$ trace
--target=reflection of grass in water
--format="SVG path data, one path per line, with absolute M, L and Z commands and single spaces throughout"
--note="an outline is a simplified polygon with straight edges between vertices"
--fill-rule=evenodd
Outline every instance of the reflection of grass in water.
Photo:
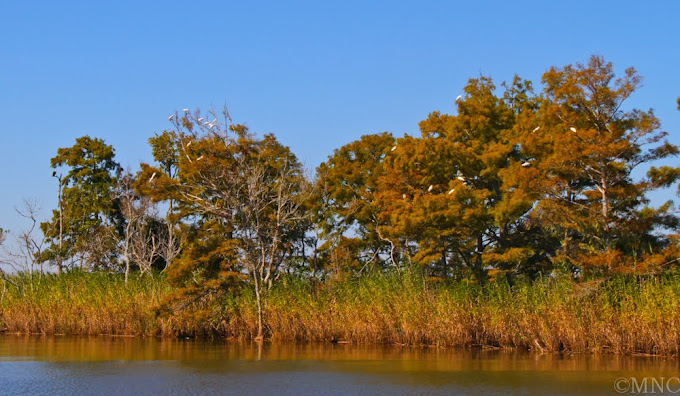
M 162 339 L 148 338 L 0 336 L 0 363 L 11 369 L 14 362 L 2 358 L 7 355 L 25 356 L 21 370 L 32 373 L 36 381 L 30 384 L 33 392 L 44 393 L 40 379 L 48 376 L 50 389 L 55 389 L 55 381 L 75 393 L 79 379 L 86 379 L 87 394 L 101 390 L 110 393 L 112 388 L 122 384 L 130 387 L 119 393 L 212 393 L 254 393 L 327 393 L 330 389 L 337 393 L 419 394 L 423 393 L 460 394 L 554 394 L 609 394 L 615 380 L 620 377 L 671 377 L 677 374 L 677 362 L 672 359 L 657 359 L 610 355 L 574 355 L 548 354 L 538 355 L 515 351 L 488 351 L 476 349 L 401 347 L 386 345 L 345 345 L 325 343 L 263 343 Z M 139 390 L 139 384 L 154 384 L 150 389 Z M 30 361 L 40 361 L 39 366 L 30 365 Z M 12 393 L 15 389 L 5 386 Z
M 572 379 L 583 375 L 583 371 L 607 372 L 619 375 L 623 373 L 648 373 L 652 377 L 678 373 L 678 361 L 671 359 L 610 355 L 578 354 L 574 355 L 552 354 L 538 355 L 515 350 L 491 350 L 451 348 L 407 347 L 390 345 L 272 342 L 258 343 L 246 341 L 206 340 L 182 340 L 162 338 L 74 337 L 26 336 L 6 335 L 0 337 L 0 361 L 29 360 L 57 362 L 133 362 L 171 361 L 210 372 L 224 370 L 234 371 L 239 370 L 238 362 L 259 362 L 259 366 L 241 366 L 242 371 L 260 371 L 265 366 L 274 371 L 290 370 L 291 363 L 301 367 L 307 364 L 309 370 L 319 370 L 321 362 L 334 371 L 385 374 L 396 372 L 424 375 L 483 372 L 488 374 L 495 371 L 499 377 L 504 373 L 553 372 Z
M 519 282 L 512 285 L 500 280 L 483 286 L 461 282 L 445 282 L 418 277 L 390 273 L 359 278 L 347 278 L 322 282 L 285 277 L 269 292 L 265 309 L 266 326 L 271 340 L 324 341 L 503 348 L 510 347 L 535 350 L 556 351 L 677 354 L 680 343 L 680 278 L 677 274 L 654 277 L 621 276 L 589 283 L 575 283 L 568 279 L 546 279 L 533 282 Z M 14 283 L 24 285 L 21 290 L 6 284 L 0 302 L 0 326 L 11 332 L 26 332 L 50 334 L 131 334 L 142 335 L 209 334 L 248 339 L 256 329 L 256 313 L 253 295 L 247 292 L 201 303 L 208 316 L 182 315 L 169 318 L 155 316 L 152 309 L 172 290 L 160 277 L 132 278 L 126 286 L 121 276 L 75 272 L 60 276 L 47 275 L 31 284 L 25 275 L 14 276 Z
M 387 394 L 555 394 L 611 394 L 612 384 L 623 373 L 608 371 L 593 371 L 584 365 L 576 371 L 533 370 L 514 370 L 510 365 L 505 369 L 490 371 L 476 368 L 466 369 L 432 367 L 428 361 L 414 362 L 408 367 L 401 367 L 400 361 L 324 360 L 253 360 L 224 358 L 207 361 L 198 353 L 193 359 L 168 361 L 156 360 L 143 362 L 101 361 L 85 364 L 66 360 L 45 362 L 11 362 L 3 366 L 9 375 L 6 381 L 0 382 L 0 392 L 16 393 L 17 389 L 29 389 L 34 393 L 49 393 L 59 389 L 66 393 L 110 393 L 114 390 L 123 394 L 223 393 L 254 394 L 346 394 L 364 393 Z M 628 375 L 645 376 L 646 370 Z M 474 359 L 469 359 L 467 363 L 474 363 Z M 517 360 L 533 359 L 524 357 Z

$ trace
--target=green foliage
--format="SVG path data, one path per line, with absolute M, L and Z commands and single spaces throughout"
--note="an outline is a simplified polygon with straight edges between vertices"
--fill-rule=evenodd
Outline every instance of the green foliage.
M 117 178 L 121 172 L 121 166 L 114 160 L 115 154 L 113 148 L 100 139 L 84 136 L 76 139 L 76 143 L 71 147 L 58 149 L 56 156 L 50 160 L 55 176 L 63 168 L 67 174 L 58 176 L 60 186 L 59 209 L 53 210 L 52 221 L 41 223 L 41 228 L 49 244 L 44 257 L 60 265 L 69 262 L 72 266 L 77 259 L 81 267 L 85 266 L 93 268 L 109 268 L 116 265 L 116 245 L 122 229 L 123 221 L 118 204 L 114 198 L 113 191 Z

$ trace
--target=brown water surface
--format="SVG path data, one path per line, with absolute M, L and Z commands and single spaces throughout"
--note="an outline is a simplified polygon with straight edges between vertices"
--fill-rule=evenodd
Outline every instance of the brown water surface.
M 21 394 L 114 394 L 118 395 L 171 394 L 396 394 L 575 394 L 617 394 L 617 389 L 641 393 L 646 378 L 648 391 L 661 384 L 666 393 L 680 392 L 680 364 L 677 359 L 605 355 L 583 355 L 535 354 L 513 351 L 496 351 L 338 344 L 248 343 L 196 340 L 168 340 L 104 337 L 77 338 L 0 335 L 0 395 Z

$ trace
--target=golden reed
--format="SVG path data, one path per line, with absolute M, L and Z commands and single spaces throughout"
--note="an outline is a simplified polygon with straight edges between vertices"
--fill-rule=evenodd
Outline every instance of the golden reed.
M 265 318 L 268 339 L 277 340 L 314 341 L 527 349 L 535 351 L 673 355 L 678 357 L 680 344 L 680 276 L 673 274 L 646 277 L 624 276 L 589 282 L 575 282 L 567 278 L 520 282 L 510 285 L 504 281 L 492 282 L 482 286 L 464 282 L 450 282 L 416 276 L 395 274 L 379 274 L 366 277 L 337 279 L 324 282 L 295 278 L 284 279 L 266 295 Z M 216 296 L 200 301 L 173 315 L 159 315 L 157 308 L 172 289 L 161 277 L 132 278 L 127 285 L 119 275 L 71 273 L 60 276 L 48 275 L 30 278 L 25 274 L 12 276 L 13 284 L 0 284 L 0 331 L 14 333 L 159 336 L 210 336 L 246 339 L 256 335 L 257 319 L 254 297 L 249 288 L 243 287 L 240 293 Z

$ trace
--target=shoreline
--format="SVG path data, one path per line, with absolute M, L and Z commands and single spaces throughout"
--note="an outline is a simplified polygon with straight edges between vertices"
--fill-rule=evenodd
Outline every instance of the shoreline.
M 567 353 L 664 356 L 678 358 L 680 347 L 680 284 L 677 275 L 644 278 L 627 276 L 594 282 L 587 293 L 583 293 L 584 284 L 564 279 L 554 279 L 509 285 L 501 282 L 482 286 L 459 282 L 429 283 L 424 278 L 385 274 L 363 278 L 321 282 L 289 278 L 268 293 L 264 310 L 265 326 L 265 342 L 314 342 L 361 345 L 391 345 L 529 351 L 537 353 Z M 160 308 L 175 290 L 160 278 L 152 282 L 136 279 L 127 285 L 114 275 L 82 273 L 59 277 L 47 275 L 40 285 L 22 290 L 7 289 L 0 300 L 0 334 L 126 338 L 256 340 L 257 310 L 251 290 L 244 286 L 239 292 L 215 294 L 192 305 L 186 310 L 162 314 Z
M 516 353 L 541 356 L 583 356 L 604 357 L 608 356 L 627 357 L 659 358 L 680 360 L 680 355 L 675 354 L 665 355 L 640 352 L 623 354 L 619 353 L 602 351 L 597 352 L 579 351 L 556 351 L 527 349 L 507 346 L 499 347 L 488 345 L 478 345 L 466 346 L 426 344 L 373 343 L 345 341 L 286 340 L 274 340 L 266 338 L 262 340 L 250 339 L 237 339 L 232 337 L 214 336 L 182 337 L 138 335 L 92 334 L 58 334 L 24 333 L 12 333 L 0 330 L 0 337 L 22 337 L 56 339 L 54 338 L 73 339 L 133 339 L 143 341 L 148 341 L 154 339 L 158 341 L 172 341 L 183 342 L 187 341 L 216 342 L 235 344 L 288 345 L 294 346 L 335 345 L 343 345 L 355 347 L 390 347 L 430 349 L 436 349 L 457 352 L 493 352 Z

